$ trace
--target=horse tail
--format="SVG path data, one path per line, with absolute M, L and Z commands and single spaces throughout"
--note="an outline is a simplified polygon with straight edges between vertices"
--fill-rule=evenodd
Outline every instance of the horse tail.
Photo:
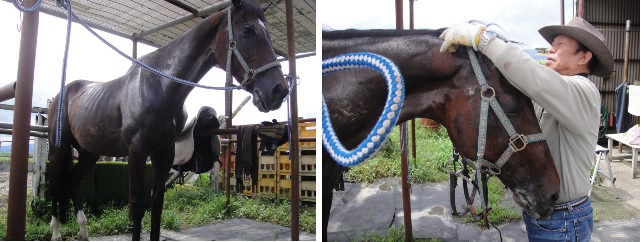
M 56 112 L 58 104 L 59 94 L 54 99 L 50 106 L 48 115 L 51 119 L 48 119 L 49 147 L 49 159 L 50 161 L 48 174 L 51 200 L 52 204 L 52 216 L 56 216 L 61 223 L 67 223 L 69 216 L 69 211 L 71 195 L 71 177 L 73 166 L 73 161 L 71 144 L 69 129 L 69 124 L 66 113 L 66 109 L 64 109 L 62 116 L 63 119 L 61 123 L 62 129 L 60 141 L 61 141 L 60 147 L 56 147 L 55 143 L 56 135 L 55 129 L 57 128 L 56 120 L 57 116 Z

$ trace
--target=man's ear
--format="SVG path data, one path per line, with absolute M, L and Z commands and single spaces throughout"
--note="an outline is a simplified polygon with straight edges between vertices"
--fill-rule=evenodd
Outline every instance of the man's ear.
M 592 59 L 593 55 L 594 54 L 590 51 L 587 51 L 583 52 L 582 50 L 582 55 L 580 59 L 578 61 L 578 65 L 584 65 L 588 64 L 591 59 Z

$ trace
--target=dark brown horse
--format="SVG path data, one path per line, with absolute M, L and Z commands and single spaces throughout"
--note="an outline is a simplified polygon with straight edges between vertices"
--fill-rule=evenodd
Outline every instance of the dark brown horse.
M 159 240 L 160 222 L 165 189 L 164 185 L 174 159 L 174 143 L 186 120 L 182 110 L 186 98 L 194 87 L 176 83 L 134 65 L 123 76 L 109 82 L 101 83 L 79 80 L 66 85 L 61 127 L 60 147 L 55 147 L 56 113 L 59 96 L 54 100 L 49 113 L 50 175 L 50 192 L 52 196 L 52 239 L 61 239 L 58 221 L 66 221 L 70 195 L 80 229 L 79 239 L 88 239 L 85 217 L 82 210 L 82 202 L 78 193 L 80 183 L 94 166 L 100 155 L 111 156 L 128 156 L 129 177 L 130 217 L 133 224 L 132 240 L 140 240 L 142 218 L 146 209 L 143 198 L 151 193 L 143 189 L 143 176 L 147 157 L 151 156 L 153 172 L 151 223 L 151 240 Z M 138 59 L 143 63 L 171 76 L 196 83 L 213 67 L 225 67 L 228 63 L 227 54 L 230 44 L 228 36 L 232 33 L 238 49 L 249 68 L 267 69 L 247 79 L 243 64 L 237 58 L 232 60 L 232 74 L 242 85 L 245 90 L 253 94 L 255 106 L 262 112 L 278 109 L 288 92 L 288 87 L 280 68 L 259 68 L 277 61 L 266 26 L 263 10 L 253 2 L 244 0 L 233 0 L 230 7 L 209 17 L 167 45 Z M 79 153 L 78 165 L 73 165 L 71 151 L 72 145 Z M 229 32 L 229 12 L 232 19 L 232 31 Z
M 418 30 L 345 30 L 323 32 L 323 59 L 354 52 L 370 52 L 389 58 L 399 67 L 405 82 L 405 99 L 398 123 L 415 118 L 430 118 L 444 125 L 456 150 L 469 159 L 476 160 L 479 117 L 481 101 L 481 92 L 465 48 L 461 48 L 455 53 L 439 53 L 442 42 L 438 37 L 443 30 Z M 347 149 L 353 149 L 366 137 L 382 112 L 387 93 L 387 85 L 382 76 L 374 70 L 354 69 L 324 75 L 322 84 L 323 92 L 333 126 L 339 139 Z M 541 216 L 550 216 L 559 192 L 559 179 L 546 142 L 538 142 L 527 145 L 525 149 L 512 155 L 497 177 L 512 191 L 518 204 L 529 211 Z M 477 53 L 477 57 L 490 86 L 494 88 L 501 106 L 518 133 L 527 134 L 541 133 L 531 101 L 507 81 L 489 59 Z M 334 188 L 340 181 L 342 169 L 331 157 L 325 148 L 323 155 L 323 237 L 325 241 Z M 508 146 L 509 137 L 498 118 L 490 111 L 488 122 L 487 143 L 483 159 L 496 161 Z

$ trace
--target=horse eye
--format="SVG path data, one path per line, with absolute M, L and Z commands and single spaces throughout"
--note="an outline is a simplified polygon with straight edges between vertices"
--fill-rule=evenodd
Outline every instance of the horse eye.
M 242 27 L 241 31 L 243 35 L 247 36 L 254 35 L 254 29 L 252 27 L 248 26 L 243 26 L 245 27 Z

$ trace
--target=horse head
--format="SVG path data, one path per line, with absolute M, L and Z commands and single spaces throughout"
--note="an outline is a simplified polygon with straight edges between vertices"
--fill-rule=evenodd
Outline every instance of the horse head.
M 455 148 L 461 155 L 475 162 L 479 153 L 483 151 L 483 159 L 492 163 L 490 167 L 484 167 L 493 173 L 512 191 L 515 202 L 535 217 L 549 216 L 552 212 L 559 193 L 559 178 L 547 144 L 545 140 L 528 143 L 517 135 L 535 135 L 542 132 L 534 111 L 532 101 L 511 84 L 493 64 L 490 60 L 481 54 L 477 54 L 474 60 L 469 59 L 464 48 L 460 48 L 457 53 L 453 54 L 455 67 L 451 80 L 460 90 L 445 96 L 446 100 L 444 107 L 446 111 L 440 121 L 446 128 Z M 483 98 L 493 96 L 499 101 L 500 113 L 506 114 L 497 114 L 490 106 L 486 120 L 480 116 Z M 491 89 L 486 90 L 479 85 L 471 64 L 472 60 L 481 63 L 481 69 Z M 480 122 L 487 122 L 487 133 L 485 137 L 485 147 L 479 147 Z M 507 126 L 518 134 L 511 138 Z M 509 155 L 507 161 L 502 157 Z
M 213 44 L 213 49 L 231 49 L 227 51 L 214 52 L 221 67 L 231 64 L 230 70 L 235 78 L 245 90 L 253 95 L 253 103 L 260 111 L 264 112 L 279 109 L 290 88 L 284 78 L 272 46 L 271 38 L 266 26 L 266 20 L 262 8 L 252 1 L 242 0 L 232 0 L 232 6 L 227 10 L 228 18 L 221 26 L 219 31 L 226 31 L 227 34 L 218 34 Z
M 474 59 L 480 63 L 483 74 L 494 91 L 482 91 L 465 48 L 461 48 L 455 53 L 438 52 L 442 43 L 438 37 L 443 30 L 398 31 L 394 30 L 344 30 L 323 33 L 323 59 L 353 52 L 370 52 L 389 58 L 398 66 L 405 81 L 405 99 L 398 123 L 415 118 L 431 118 L 444 125 L 456 150 L 466 158 L 476 161 L 478 152 L 479 129 L 482 95 L 488 98 L 494 95 L 507 118 L 503 123 L 490 108 L 484 126 L 487 131 L 484 139 L 487 144 L 483 147 L 482 158 L 494 166 L 509 146 L 510 136 L 502 123 L 511 124 L 518 134 L 531 135 L 541 133 L 531 100 L 508 82 L 488 58 L 478 53 Z M 387 85 L 379 74 L 368 70 L 351 70 L 323 76 L 323 94 L 329 110 L 331 121 L 340 141 L 349 149 L 358 145 L 375 125 L 386 98 Z M 532 142 L 524 146 L 520 139 L 514 142 L 517 152 L 513 153 L 500 169 L 490 168 L 512 192 L 518 204 L 536 217 L 550 215 L 559 193 L 559 178 L 546 141 Z M 332 181 L 324 187 L 330 191 L 338 178 L 325 174 Z

